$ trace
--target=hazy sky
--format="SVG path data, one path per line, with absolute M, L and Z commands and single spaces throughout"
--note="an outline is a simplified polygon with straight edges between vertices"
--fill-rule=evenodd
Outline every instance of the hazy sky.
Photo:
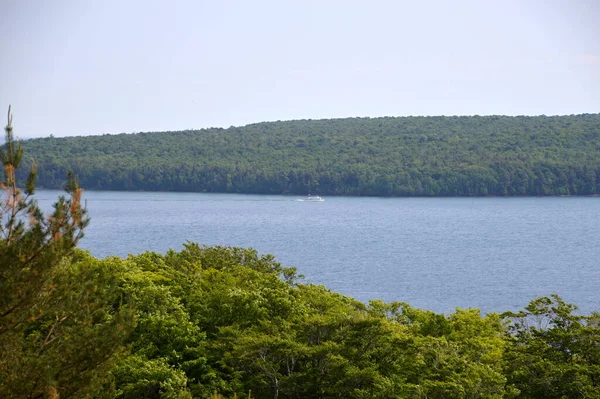
M 78 135 L 237 126 L 262 121 L 370 116 L 509 114 L 518 115 L 600 113 L 600 0 L 402 1 L 254 0 L 250 1 L 61 0 L 0 0 L 0 123 L 4 126 L 6 106 L 13 104 L 15 132 L 18 137 Z

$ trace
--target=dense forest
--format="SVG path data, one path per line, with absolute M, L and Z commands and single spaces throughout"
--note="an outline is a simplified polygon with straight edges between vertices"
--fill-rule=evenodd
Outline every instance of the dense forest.
M 88 189 L 251 193 L 401 196 L 458 196 L 591 195 L 600 193 L 600 113 L 566 116 L 483 116 L 358 118 L 259 123 L 242 127 L 216 128 L 197 130 L 60 138 L 52 137 L 28 140 L 24 144 L 26 152 L 37 164 L 39 186 L 47 188 L 61 187 L 69 170 L 73 170 L 79 177 L 81 186 Z
M 43 290 L 46 301 L 23 311 L 23 323 L 0 336 L 0 394 L 12 398 L 205 398 L 516 398 L 600 398 L 600 315 L 575 315 L 574 308 L 557 297 L 540 297 L 519 313 L 481 315 L 477 309 L 458 309 L 448 316 L 414 308 L 405 303 L 359 302 L 318 286 L 296 282 L 293 270 L 283 268 L 269 256 L 259 256 L 252 249 L 204 247 L 189 243 L 183 251 L 160 254 L 149 252 L 123 259 L 115 257 L 99 260 L 77 249 L 62 260 Z M 1 318 L 0 328 L 5 329 L 11 319 Z

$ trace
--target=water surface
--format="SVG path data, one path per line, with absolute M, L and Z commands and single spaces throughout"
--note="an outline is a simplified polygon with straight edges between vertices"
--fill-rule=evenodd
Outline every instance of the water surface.
M 252 247 L 263 253 L 272 253 L 284 266 L 296 266 L 307 280 L 362 300 L 406 301 L 413 306 L 441 312 L 451 312 L 457 307 L 478 307 L 485 312 L 521 309 L 534 297 L 556 293 L 580 307 L 582 312 L 600 310 L 600 197 L 500 198 L 395 198 L 327 197 L 325 202 L 299 202 L 298 197 L 222 194 L 126 192 L 86 192 L 85 196 L 92 221 L 80 246 L 99 258 L 111 255 L 124 256 L 150 250 L 162 253 L 171 248 L 179 250 L 187 239 L 201 244 Z M 60 192 L 42 189 L 38 195 L 43 206 L 48 207 Z

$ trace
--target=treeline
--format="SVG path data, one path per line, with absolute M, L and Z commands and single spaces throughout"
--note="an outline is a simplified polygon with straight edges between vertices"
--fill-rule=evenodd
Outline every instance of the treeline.
M 54 397 L 135 398 L 382 398 L 600 398 L 600 315 L 581 316 L 573 313 L 574 308 L 557 297 L 537 298 L 523 312 L 481 315 L 477 309 L 459 309 L 450 316 L 412 308 L 408 304 L 374 301 L 367 305 L 318 286 L 296 282 L 293 270 L 283 268 L 269 256 L 261 256 L 249 249 L 199 246 L 189 243 L 182 252 L 171 251 L 163 255 L 149 252 L 123 259 L 115 257 L 100 260 L 76 250 L 51 280 L 56 288 L 53 295 L 60 300 L 36 309 L 35 321 L 26 320 L 16 333 L 0 337 L 3 352 L 0 361 L 0 393 L 10 398 Z
M 566 116 L 510 117 L 506 116 L 366 118 L 259 123 L 242 127 L 81 137 L 32 139 L 25 142 L 26 153 L 37 163 L 39 185 L 46 188 L 60 188 L 68 171 L 73 170 L 79 177 L 82 186 L 89 189 L 287 194 L 367 195 L 384 196 L 463 196 L 588 195 L 600 193 L 600 113 Z

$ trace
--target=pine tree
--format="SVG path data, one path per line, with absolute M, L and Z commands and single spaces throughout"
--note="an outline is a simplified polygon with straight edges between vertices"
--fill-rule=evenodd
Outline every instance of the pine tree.
M 80 397 L 93 393 L 95 387 L 104 382 L 112 355 L 118 352 L 134 323 L 132 314 L 123 303 L 119 283 L 123 275 L 122 270 L 111 268 L 76 247 L 89 221 L 81 199 L 82 191 L 73 175 L 69 173 L 65 186 L 66 196 L 60 196 L 49 215 L 44 215 L 34 199 L 36 171 L 34 162 L 23 189 L 19 188 L 14 172 L 20 167 L 23 156 L 22 144 L 13 138 L 12 115 L 9 107 L 5 144 L 0 151 L 0 159 L 4 167 L 4 178 L 0 186 L 0 397 L 23 398 L 57 398 Z
M 22 144 L 14 140 L 11 109 L 9 105 L 4 149 L 0 149 L 0 159 L 4 168 L 4 179 L 0 185 L 2 192 L 0 199 L 0 294 L 0 334 L 19 327 L 24 320 L 33 317 L 26 311 L 42 306 L 47 297 L 47 282 L 58 262 L 73 251 L 78 241 L 83 237 L 83 230 L 89 221 L 81 201 L 82 190 L 78 185 L 75 177 L 69 173 L 65 189 L 70 198 L 61 196 L 54 205 L 54 212 L 46 218 L 32 196 L 35 192 L 36 167 L 33 162 L 24 190 L 18 187 L 15 172 L 20 166 L 23 154 Z

